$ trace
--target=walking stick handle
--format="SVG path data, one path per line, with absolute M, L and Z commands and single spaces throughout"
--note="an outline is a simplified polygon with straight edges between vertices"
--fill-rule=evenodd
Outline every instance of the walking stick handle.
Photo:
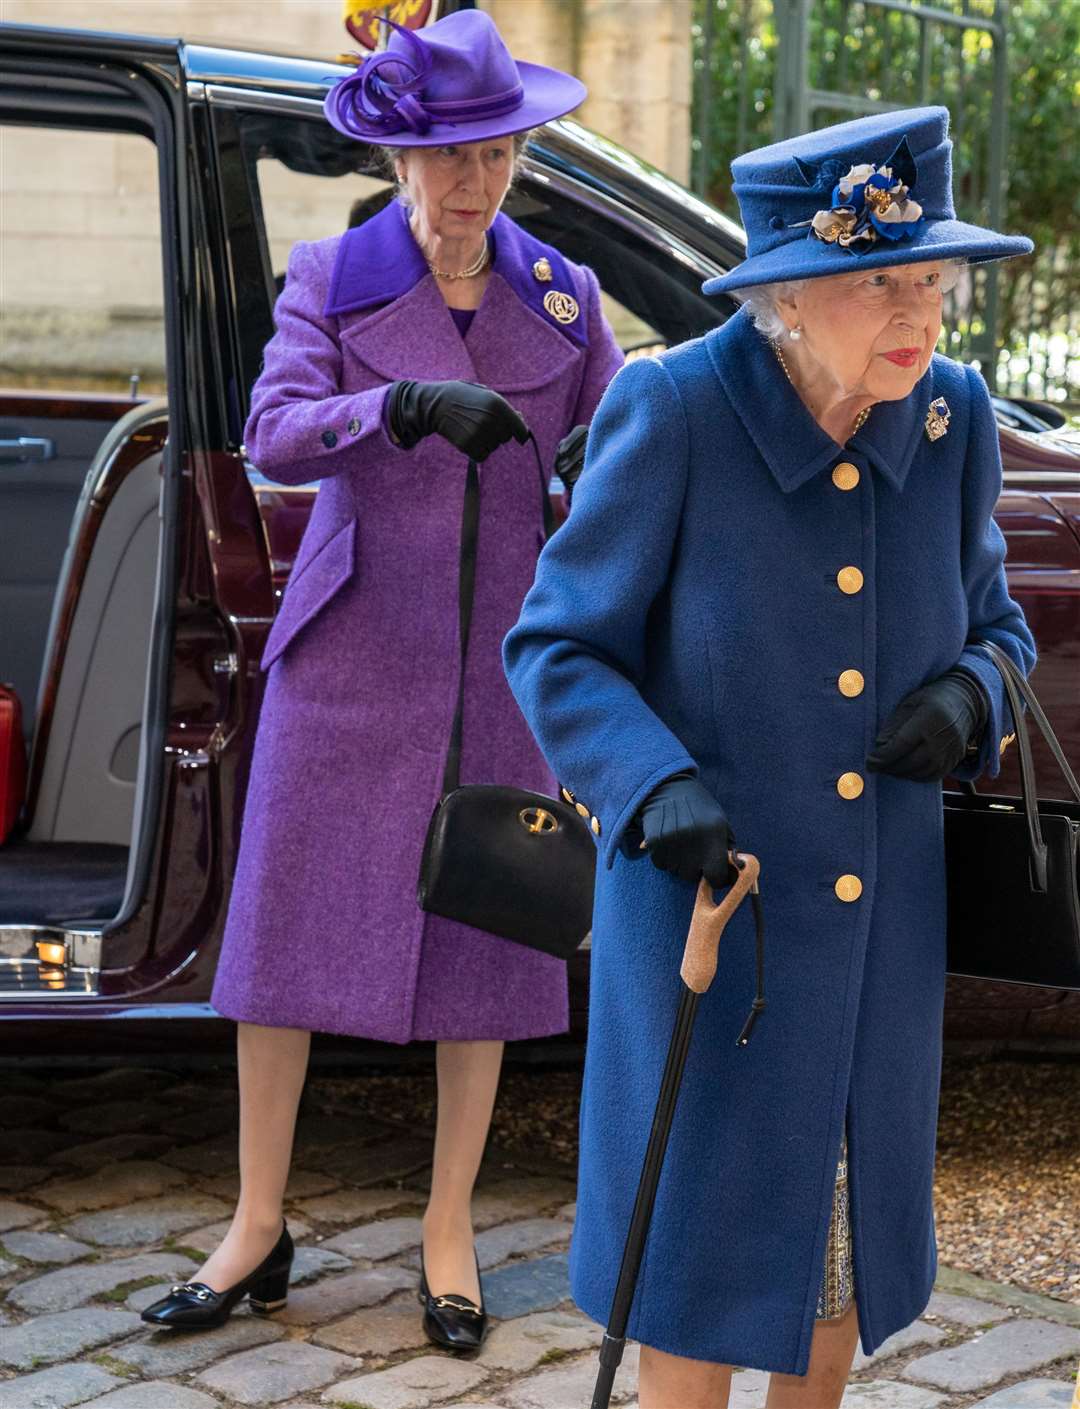
M 751 891 L 756 892 L 760 866 L 758 859 L 750 853 L 735 851 L 733 847 L 728 853 L 730 862 L 740 872 L 718 905 L 713 902 L 713 887 L 705 877 L 701 879 L 687 938 L 680 972 L 684 983 L 693 993 L 704 994 L 715 976 L 719 941 L 728 921 L 745 895 Z

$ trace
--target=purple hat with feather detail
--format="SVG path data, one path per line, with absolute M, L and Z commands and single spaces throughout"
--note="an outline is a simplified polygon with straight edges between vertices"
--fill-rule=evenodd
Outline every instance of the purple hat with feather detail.
M 587 90 L 579 80 L 558 70 L 513 59 L 489 15 L 480 10 L 464 10 L 450 14 L 419 33 L 384 19 L 393 30 L 386 49 L 368 56 L 355 72 L 338 81 L 325 98 L 324 112 L 331 125 L 348 137 L 389 146 L 438 146 L 460 142 L 473 142 L 523 131 L 563 115 L 582 103 Z

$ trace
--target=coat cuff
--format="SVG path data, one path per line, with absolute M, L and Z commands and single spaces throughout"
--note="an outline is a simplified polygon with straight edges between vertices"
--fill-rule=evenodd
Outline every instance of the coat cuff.
M 985 774 L 988 779 L 996 778 L 1000 772 L 1004 751 L 1016 740 L 1010 707 L 1001 676 L 996 666 L 983 651 L 966 646 L 954 667 L 972 676 L 982 687 L 989 702 L 989 716 L 978 742 L 978 749 L 953 768 L 951 776 L 960 781 L 974 781 Z
M 664 780 L 676 773 L 686 772 L 695 778 L 699 776 L 698 764 L 687 754 L 673 756 L 671 760 L 652 770 L 621 805 L 603 806 L 597 818 L 600 830 L 597 840 L 606 869 L 612 869 L 623 834 L 647 796 Z

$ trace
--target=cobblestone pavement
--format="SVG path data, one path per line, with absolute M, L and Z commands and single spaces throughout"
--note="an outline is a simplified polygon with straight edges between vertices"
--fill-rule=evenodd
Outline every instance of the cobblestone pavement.
M 136 1314 L 176 1278 L 189 1275 L 220 1236 L 236 1193 L 235 1110 L 231 1082 L 139 1068 L 76 1078 L 6 1073 L 0 1097 L 0 1127 L 6 1131 L 0 1175 L 0 1409 L 233 1409 L 246 1405 L 350 1409 L 585 1409 L 590 1400 L 601 1328 L 578 1312 L 569 1298 L 566 1255 L 574 1211 L 574 1186 L 567 1165 L 493 1151 L 484 1164 L 474 1204 L 478 1251 L 492 1328 L 479 1354 L 463 1358 L 438 1351 L 424 1340 L 416 1296 L 418 1242 L 432 1136 L 377 1117 L 302 1111 L 288 1205 L 288 1222 L 298 1245 L 288 1306 L 270 1318 L 255 1317 L 244 1306 L 218 1331 L 193 1336 L 151 1331 Z M 858 1354 L 844 1402 L 852 1409 L 1069 1409 L 1080 1351 L 1080 1306 L 945 1269 L 924 1315 L 867 1359 Z M 742 1369 L 735 1376 L 730 1409 L 763 1409 L 767 1375 Z M 634 1409 L 637 1347 L 630 1344 L 616 1383 L 614 1404 Z

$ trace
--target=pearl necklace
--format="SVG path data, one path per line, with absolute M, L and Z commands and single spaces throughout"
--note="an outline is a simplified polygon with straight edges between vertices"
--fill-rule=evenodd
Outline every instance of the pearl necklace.
M 849 437 L 849 439 L 861 429 L 869 415 L 872 407 L 865 407 L 859 412 Z M 772 342 L 772 346 L 790 383 L 794 386 L 794 383 L 778 343 Z
M 431 273 L 438 278 L 452 280 L 470 278 L 474 277 L 483 271 L 489 261 L 490 255 L 490 247 L 485 236 L 484 244 L 479 256 L 469 267 L 462 271 L 455 272 L 443 271 L 439 269 L 430 261 L 425 259 Z

